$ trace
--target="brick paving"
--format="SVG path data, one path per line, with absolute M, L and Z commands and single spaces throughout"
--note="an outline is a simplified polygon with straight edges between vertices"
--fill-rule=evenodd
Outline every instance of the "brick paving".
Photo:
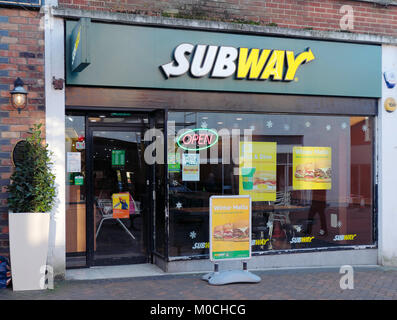
M 354 289 L 341 290 L 340 285 L 340 280 L 342 276 L 337 268 L 258 271 L 253 272 L 261 277 L 261 282 L 256 284 L 232 284 L 220 286 L 210 285 L 201 279 L 202 274 L 188 274 L 118 279 L 96 280 L 65 281 L 56 283 L 54 290 L 15 292 L 10 289 L 0 290 L 0 300 L 196 300 L 317 300 L 397 300 L 397 268 L 367 267 L 354 269 Z

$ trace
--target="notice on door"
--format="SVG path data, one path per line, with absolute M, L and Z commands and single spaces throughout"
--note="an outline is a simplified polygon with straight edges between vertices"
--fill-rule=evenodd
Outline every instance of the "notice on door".
M 214 196 L 210 197 L 210 257 L 211 261 L 240 259 L 245 260 L 251 258 L 251 198 L 247 195 L 242 196 Z
M 200 154 L 192 154 L 186 153 L 182 155 L 182 181 L 199 181 L 200 179 Z
M 77 173 L 81 172 L 81 153 L 79 152 L 67 152 L 67 172 L 72 173 Z
M 331 147 L 293 147 L 293 190 L 327 190 L 331 189 L 332 183 L 332 168 Z
M 239 171 L 239 195 L 250 195 L 253 202 L 254 201 L 276 201 L 276 167 L 277 145 L 275 142 L 240 142 Z

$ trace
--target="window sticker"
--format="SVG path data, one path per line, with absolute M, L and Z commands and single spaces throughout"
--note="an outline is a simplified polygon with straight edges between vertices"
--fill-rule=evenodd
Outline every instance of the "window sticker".
M 327 147 L 293 147 L 293 190 L 330 190 L 332 185 L 332 169 L 331 148 Z
M 239 195 L 250 195 L 253 202 L 254 201 L 276 201 L 276 166 L 277 144 L 274 142 L 240 142 L 240 168 L 239 191 Z

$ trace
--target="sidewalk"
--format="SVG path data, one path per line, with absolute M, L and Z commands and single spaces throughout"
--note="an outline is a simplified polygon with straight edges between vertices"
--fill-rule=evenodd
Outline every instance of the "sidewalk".
M 201 279 L 202 274 L 189 274 L 165 275 L 99 280 L 68 280 L 55 284 L 54 290 L 15 292 L 10 289 L 0 289 L 0 300 L 123 300 L 274 300 L 354 300 L 358 299 L 373 300 L 397 300 L 397 268 L 374 267 L 354 267 L 354 289 L 341 290 L 340 285 L 340 280 L 343 275 L 339 273 L 339 268 L 273 270 L 253 271 L 262 279 L 260 283 L 254 284 L 233 284 L 221 286 L 212 286 Z

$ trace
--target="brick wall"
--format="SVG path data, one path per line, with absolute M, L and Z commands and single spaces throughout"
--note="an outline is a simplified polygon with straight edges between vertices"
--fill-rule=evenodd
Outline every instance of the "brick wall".
M 105 1 L 89 0 L 59 0 L 59 6 L 87 10 L 95 10 L 141 14 L 148 15 L 203 19 L 241 22 L 292 28 L 304 28 L 316 30 L 334 30 L 340 31 L 340 21 L 345 13 L 340 13 L 340 8 L 344 5 L 352 5 L 354 17 L 354 28 L 351 32 L 377 34 L 397 36 L 397 5 L 386 6 L 368 2 L 335 0 L 319 0 L 315 1 L 299 0 L 169 0 L 154 0 L 150 1 L 144 0 L 109 0 Z
M 40 122 L 44 123 L 45 116 L 44 99 L 44 33 L 41 26 L 41 15 L 39 11 L 22 9 L 0 8 L 0 186 L 1 190 L 0 197 L 0 255 L 8 255 L 8 215 L 6 187 L 9 183 L 9 179 L 12 171 L 11 154 L 13 147 L 18 140 L 25 137 L 32 124 Z M 25 88 L 28 92 L 28 98 L 27 107 L 19 113 L 11 107 L 9 91 L 14 88 L 13 83 L 18 76 L 25 82 Z

